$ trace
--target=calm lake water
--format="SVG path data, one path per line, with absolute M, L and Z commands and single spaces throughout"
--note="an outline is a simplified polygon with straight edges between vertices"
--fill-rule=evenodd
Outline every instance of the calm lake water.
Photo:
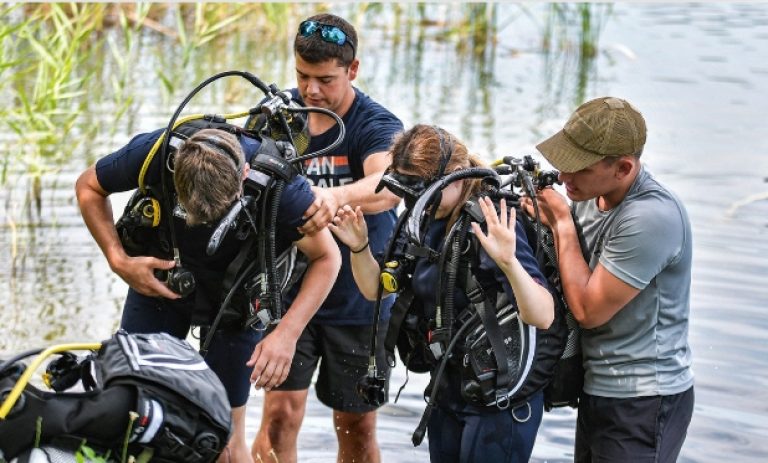
M 597 55 L 593 60 L 579 59 L 577 38 L 556 51 L 544 52 L 542 42 L 548 4 L 498 6 L 499 39 L 479 56 L 457 53 L 455 40 L 445 38 L 443 25 L 425 25 L 407 33 L 393 31 L 391 10 L 359 16 L 361 69 L 357 84 L 400 116 L 407 127 L 419 121 L 438 124 L 455 133 L 489 161 L 505 155 L 535 154 L 535 144 L 562 126 L 569 113 L 583 100 L 606 94 L 630 99 L 643 113 L 650 127 L 644 158 L 649 169 L 682 198 L 692 219 L 695 242 L 690 333 L 696 380 L 696 408 L 680 462 L 768 462 L 768 202 L 768 128 L 765 117 L 768 100 L 768 4 L 623 4 L 602 8 Z M 214 72 L 232 68 L 249 69 L 266 81 L 289 87 L 294 83 L 289 52 L 291 33 L 266 42 L 243 36 L 224 47 L 215 43 L 196 51 L 197 65 L 184 68 L 190 78 L 170 96 L 160 90 L 159 68 L 176 75 L 182 70 L 167 70 L 179 54 L 172 41 L 155 33 L 141 35 L 142 53 L 136 56 L 131 89 L 136 100 L 113 133 L 105 129 L 55 175 L 44 175 L 40 210 L 23 208 L 30 181 L 11 172 L 9 183 L 0 193 L 4 207 L 0 231 L 0 331 L 0 355 L 64 341 L 90 341 L 105 338 L 116 328 L 126 285 L 112 274 L 80 219 L 73 192 L 74 179 L 92 160 L 124 144 L 132 134 L 165 125 L 176 105 L 195 84 Z M 399 402 L 383 407 L 378 423 L 384 462 L 419 462 L 427 459 L 426 443 L 414 450 L 409 439 L 424 406 L 420 396 L 427 379 L 412 376 Z M 559 409 L 546 415 L 533 453 L 535 462 L 571 461 L 575 412 Z M 334 462 L 336 446 L 328 410 L 312 401 L 300 439 L 299 461 Z M 207 112 L 225 112 L 221 88 L 196 101 Z M 107 127 L 112 109 L 96 103 L 83 122 Z M 253 435 L 259 420 L 260 394 L 255 392 L 247 426 Z M 243 91 L 232 105 L 242 110 L 259 97 Z M 392 391 L 396 391 L 405 378 L 400 369 L 393 374 Z M 343 15 L 355 10 L 346 5 L 331 10 Z M 113 204 L 120 211 L 125 198 L 118 195 Z M 439 18 L 453 11 L 435 6 Z

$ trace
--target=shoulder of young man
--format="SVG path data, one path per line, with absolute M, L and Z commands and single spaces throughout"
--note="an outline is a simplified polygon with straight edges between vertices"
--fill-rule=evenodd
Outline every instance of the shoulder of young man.
M 96 163 L 96 172 L 98 181 L 105 190 L 109 192 L 127 191 L 138 187 L 138 177 L 146 159 L 164 129 L 157 130 L 136 135 L 127 143 L 117 150 L 99 159 Z M 147 169 L 145 183 L 159 182 L 160 174 L 160 159 L 159 148 Z
M 281 211 L 288 211 L 291 215 L 295 215 L 300 218 L 308 207 L 313 203 L 315 196 L 311 189 L 311 185 L 304 176 L 297 175 L 286 184 L 281 197 Z
M 253 156 L 257 151 L 261 144 L 259 140 L 246 135 L 241 135 L 237 137 L 243 150 L 245 161 L 249 162 Z
M 402 128 L 402 123 L 398 117 L 388 109 L 366 94 L 356 87 L 353 87 L 356 94 L 356 99 L 353 105 L 357 111 L 363 112 L 365 114 L 375 116 L 383 120 L 387 120 L 396 121 Z

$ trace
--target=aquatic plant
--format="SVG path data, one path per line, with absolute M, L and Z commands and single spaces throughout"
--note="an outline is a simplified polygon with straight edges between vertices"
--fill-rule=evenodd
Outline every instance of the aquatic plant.
M 611 14 L 613 6 L 609 4 L 585 3 L 554 3 L 549 5 L 542 33 L 542 48 L 546 57 L 544 74 L 551 77 L 548 87 L 556 102 L 561 101 L 564 94 L 572 97 L 568 105 L 577 106 L 585 101 L 588 84 L 594 81 L 594 64 L 599 48 L 599 38 L 603 28 Z

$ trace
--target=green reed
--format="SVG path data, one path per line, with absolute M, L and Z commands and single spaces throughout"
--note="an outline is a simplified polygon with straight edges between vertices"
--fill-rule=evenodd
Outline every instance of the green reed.
M 3 36 L 3 50 L 12 54 L 10 61 L 16 63 L 14 71 L 2 79 L 3 85 L 9 87 L 3 92 L 12 91 L 14 99 L 11 105 L 5 106 L 0 114 L 6 125 L 16 136 L 16 142 L 10 145 L 9 150 L 34 178 L 48 171 L 51 163 L 64 155 L 57 147 L 57 138 L 67 135 L 72 128 L 82 107 L 81 101 L 92 74 L 79 68 L 77 64 L 90 50 L 81 46 L 93 27 L 90 17 L 80 15 L 70 18 L 60 4 L 53 4 L 44 9 L 40 8 L 34 11 L 21 23 L 12 25 L 4 24 L 7 28 L 15 29 L 13 33 Z
M 174 42 L 172 54 L 177 61 L 169 64 L 168 68 L 181 70 L 175 75 L 169 75 L 158 69 L 157 74 L 169 94 L 173 94 L 182 80 L 183 71 L 189 64 L 198 49 L 204 48 L 219 38 L 249 26 L 244 17 L 263 17 L 262 24 L 269 24 L 269 19 L 285 14 L 289 5 L 257 4 L 185 4 L 173 6 L 140 4 L 52 4 L 0 5 L 0 81 L 0 128 L 15 135 L 1 147 L 3 154 L 1 184 L 7 183 L 10 172 L 21 173 L 38 182 L 39 177 L 55 170 L 78 150 L 82 142 L 94 139 L 97 132 L 110 126 L 101 122 L 88 124 L 95 119 L 90 115 L 95 103 L 111 102 L 112 133 L 117 123 L 131 109 L 134 100 L 132 84 L 136 77 L 134 70 L 140 48 L 138 37 L 149 30 Z M 176 19 L 176 28 L 165 26 L 161 21 L 170 8 Z
M 7 183 L 10 172 L 25 174 L 37 187 L 34 196 L 39 203 L 39 178 L 71 159 L 74 152 L 95 153 L 94 144 L 117 131 L 121 123 L 131 128 L 137 118 L 137 79 L 151 78 L 161 83 L 165 103 L 172 105 L 180 93 L 214 72 L 232 68 L 231 58 L 252 55 L 252 71 L 287 84 L 292 80 L 289 46 L 258 48 L 258 37 L 282 37 L 289 45 L 299 18 L 320 11 L 335 11 L 359 25 L 367 23 L 389 31 L 396 52 L 402 54 L 401 67 L 409 68 L 416 82 L 423 70 L 422 56 L 428 42 L 449 44 L 456 59 L 469 64 L 468 69 L 481 92 L 489 92 L 500 29 L 516 20 L 525 7 L 492 3 L 465 3 L 450 5 L 434 3 L 399 4 L 357 3 L 344 5 L 275 3 L 195 4 L 54 4 L 0 5 L 0 100 L 0 130 L 14 134 L 0 148 L 3 153 L 0 183 Z M 550 73 L 555 91 L 575 85 L 576 99 L 583 98 L 593 59 L 598 51 L 599 34 L 610 6 L 591 4 L 551 4 L 542 32 L 542 45 L 551 66 L 563 66 L 576 55 L 578 68 L 576 84 L 561 86 L 555 79 L 568 73 Z M 245 97 L 244 89 L 229 83 L 222 98 L 231 102 Z M 139 58 L 152 61 L 152 75 L 137 76 L 135 65 Z M 142 39 L 152 35 L 152 50 Z
M 594 63 L 599 50 L 599 39 L 603 28 L 612 12 L 612 5 L 592 3 L 557 3 L 550 5 L 542 36 L 542 46 L 547 58 L 547 75 L 552 76 L 550 86 L 558 101 L 564 90 L 571 89 L 573 97 L 570 104 L 579 105 L 586 99 L 588 84 L 594 80 Z

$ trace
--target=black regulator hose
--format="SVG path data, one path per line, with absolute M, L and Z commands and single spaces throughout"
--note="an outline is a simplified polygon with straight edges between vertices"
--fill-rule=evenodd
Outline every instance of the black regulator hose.
M 497 187 L 501 184 L 501 179 L 494 169 L 482 167 L 473 167 L 455 171 L 447 175 L 436 181 L 425 190 L 416 202 L 410 215 L 409 219 L 406 223 L 406 233 L 410 242 L 419 245 L 423 242 L 424 234 L 425 230 L 422 223 L 427 209 L 434 201 L 436 196 L 449 184 L 455 181 L 468 178 L 481 178 L 485 181 L 493 184 Z
M 202 343 L 199 352 L 204 359 L 206 357 L 210 344 L 225 312 L 223 309 L 228 306 L 236 290 L 242 283 L 244 279 L 257 262 L 255 260 L 250 262 L 244 271 L 235 280 L 220 307 L 214 320 L 209 328 L 205 338 Z
M 255 198 L 249 195 L 250 196 L 244 196 L 238 199 L 233 206 L 219 223 L 210 238 L 206 250 L 206 254 L 209 256 L 213 256 L 219 248 L 226 234 L 234 225 L 236 220 L 243 209 L 248 208 Z
M 458 274 L 458 268 L 462 252 L 462 246 L 465 242 L 467 235 L 469 225 L 469 221 L 466 215 L 462 214 L 460 218 L 452 229 L 450 234 L 451 256 L 450 266 L 447 272 L 446 290 L 444 295 L 445 299 L 443 312 L 441 322 L 442 327 L 451 330 L 455 317 L 455 312 L 454 308 L 455 304 L 454 294 L 452 288 L 456 288 L 456 282 Z M 444 292 L 441 287 L 439 295 Z M 443 283 L 441 278 L 440 283 Z
M 265 276 L 267 280 L 267 295 L 272 313 L 273 318 L 278 320 L 282 318 L 282 311 L 281 291 L 277 279 L 276 256 L 276 227 L 273 225 L 277 223 L 278 210 L 285 185 L 285 181 L 278 179 L 273 189 L 273 194 L 269 210 L 270 214 L 268 232 L 268 237 L 266 245 L 267 251 L 265 258 L 266 267 Z
M 451 324 L 445 324 L 446 320 L 453 319 L 453 309 L 454 305 L 452 288 L 455 288 L 456 272 L 458 264 L 458 252 L 455 252 L 455 243 L 456 233 L 463 221 L 463 214 L 459 218 L 453 225 L 446 235 L 439 253 L 438 268 L 442 273 L 442 269 L 446 269 L 446 261 L 450 255 L 451 263 L 444 275 L 440 275 L 437 281 L 437 287 L 435 293 L 435 306 L 436 308 L 435 319 L 438 324 L 436 328 L 451 328 Z M 448 288 L 446 294 L 444 294 L 444 288 Z
M 377 296 L 374 306 L 373 321 L 373 326 L 371 332 L 369 356 L 369 376 L 375 377 L 377 373 L 376 358 L 376 350 L 378 343 L 378 331 L 381 312 L 381 304 L 383 293 L 383 285 L 380 278 L 378 287 Z M 389 240 L 384 256 L 384 262 L 389 262 L 392 258 L 397 240 L 401 233 L 403 227 L 411 211 L 406 209 L 398 218 L 392 235 Z
M 309 153 L 289 160 L 289 162 L 294 163 L 302 162 L 302 161 L 324 155 L 339 145 L 344 139 L 346 132 L 345 125 L 342 119 L 334 112 L 325 108 L 313 107 L 300 107 L 286 106 L 284 109 L 289 112 L 304 113 L 308 113 L 313 112 L 327 115 L 335 120 L 339 127 L 339 134 L 334 142 L 327 146 L 314 152 Z
M 24 359 L 33 355 L 37 355 L 41 353 L 44 349 L 39 348 L 22 352 L 4 361 L 0 365 L 0 379 L 4 376 L 6 370 L 8 370 L 12 367 L 18 362 Z M 13 368 L 16 370 L 17 366 Z
M 429 419 L 433 409 L 436 404 L 437 397 L 439 390 L 439 385 L 442 380 L 444 371 L 451 353 L 459 339 L 463 338 L 466 330 L 470 327 L 477 316 L 477 312 L 473 312 L 452 338 L 439 364 L 436 372 L 432 380 L 432 389 L 424 411 L 417 427 L 412 436 L 412 442 L 415 447 L 420 445 L 424 438 Z

